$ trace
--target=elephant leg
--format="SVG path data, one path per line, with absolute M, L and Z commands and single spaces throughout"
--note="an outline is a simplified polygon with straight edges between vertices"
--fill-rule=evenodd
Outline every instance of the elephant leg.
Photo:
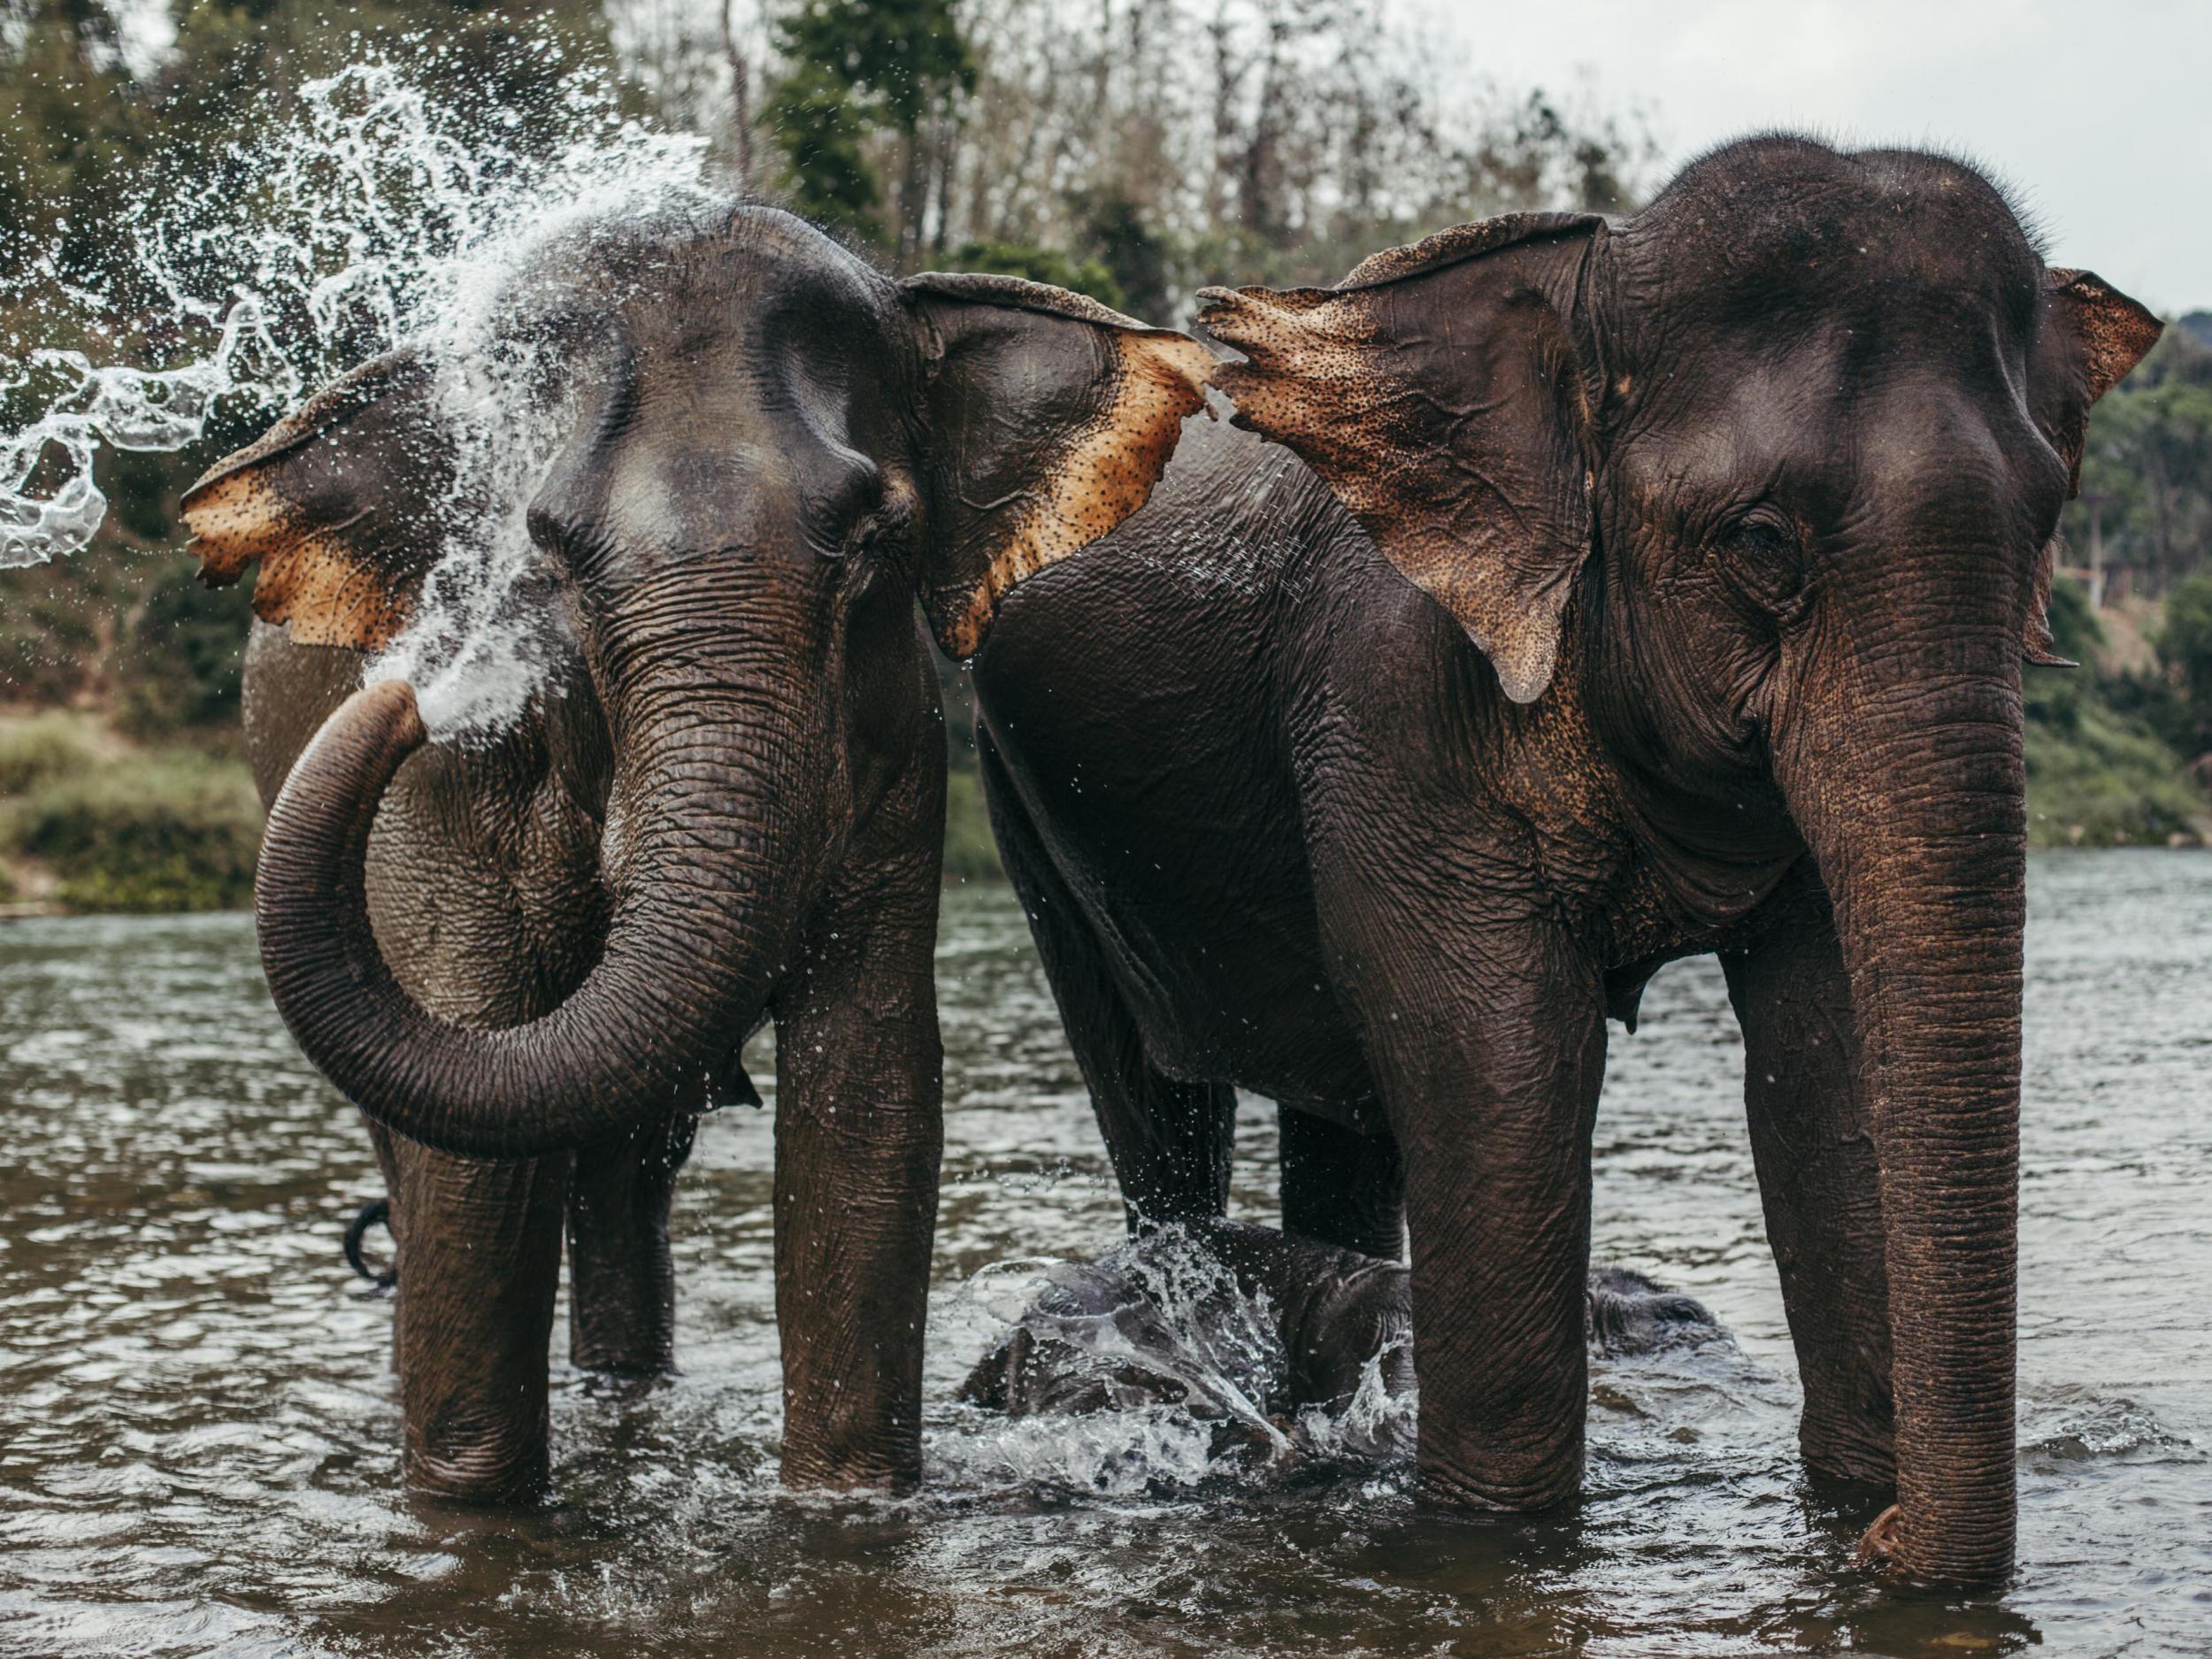
M 582 1149 L 574 1160 L 567 1197 L 567 1233 L 570 1261 L 572 1360 L 579 1368 L 638 1376 L 665 1373 L 674 1367 L 674 1276 L 667 1224 L 677 1178 L 692 1148 L 697 1119 L 687 1107 L 649 1124 L 622 1142 Z
M 397 1138 L 380 1125 L 365 1121 L 383 1183 L 388 1205 L 386 1225 L 394 1251 L 392 1262 L 393 1294 L 396 1298 L 400 1269 L 397 1248 L 402 1223 L 399 1217 L 401 1182 Z M 396 1316 L 393 1322 L 389 1362 L 395 1374 L 401 1373 L 400 1326 Z
M 1832 1477 L 1889 1486 L 1895 1479 L 1889 1313 L 1878 1166 L 1859 1067 L 1850 997 L 1827 899 L 1809 873 L 1785 902 L 1792 908 L 1754 948 L 1721 957 L 1747 1048 L 1746 1100 L 1755 1169 L 1805 1396 L 1800 1441 L 1809 1468 Z
M 1148 1063 L 1136 1021 L 1126 1009 L 1094 933 L 1037 840 L 987 732 L 979 731 L 979 753 L 993 828 L 1005 868 L 1022 902 L 1071 1048 L 1086 1082 L 1124 1201 L 1128 1227 L 1133 1234 L 1144 1224 L 1209 1221 L 1226 1215 L 1235 1107 L 1233 1088 L 1225 1083 L 1172 1079 Z
M 1581 1482 L 1586 1407 L 1586 1288 L 1590 1235 L 1590 1147 L 1605 1055 L 1602 987 L 1590 956 L 1552 920 L 1518 911 L 1471 916 L 1465 893 L 1380 878 L 1373 858 L 1332 862 L 1324 918 L 1336 958 L 1368 965 L 1347 984 L 1366 1033 L 1369 1057 L 1405 1163 L 1419 1415 L 1417 1465 L 1421 1490 L 1437 1502 L 1475 1509 L 1533 1510 L 1572 1499 Z M 1471 853 L 1443 868 L 1479 867 Z
M 1396 1141 L 1387 1134 L 1368 1135 L 1294 1108 L 1278 1106 L 1282 1220 L 1285 1232 L 1383 1260 L 1399 1260 L 1403 1248 L 1405 1175 Z
M 488 1502 L 523 1502 L 541 1494 L 549 1475 L 548 1354 L 559 1267 L 563 1210 L 570 1160 L 565 1154 L 514 1162 L 461 1158 L 396 1138 L 388 1142 L 392 1171 L 391 1222 L 399 1254 L 396 1340 L 405 1422 L 404 1479 L 411 1489 L 447 1497 Z
M 942 1141 L 941 1061 L 933 979 L 938 859 L 933 840 L 924 857 L 856 878 L 866 885 L 834 896 L 803 945 L 800 968 L 775 1001 L 778 1070 L 773 1194 L 776 1301 L 783 1363 L 785 1423 L 782 1479 L 790 1486 L 907 1488 L 918 1482 L 925 1324 Z

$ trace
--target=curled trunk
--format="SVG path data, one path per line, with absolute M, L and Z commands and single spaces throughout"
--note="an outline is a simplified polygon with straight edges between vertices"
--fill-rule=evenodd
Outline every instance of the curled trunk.
M 333 714 L 297 761 L 271 814 L 257 878 L 256 915 L 265 974 L 279 1011 L 312 1063 L 375 1122 L 438 1149 L 472 1156 L 521 1157 L 626 1133 L 718 1064 L 758 1015 L 787 947 L 798 910 L 788 837 L 765 814 L 789 803 L 772 780 L 733 771 L 727 732 L 748 729 L 738 712 L 695 709 L 641 749 L 629 779 L 617 779 L 617 810 L 627 818 L 629 882 L 618 904 L 600 962 L 563 1005 L 531 1023 L 491 1033 L 462 1028 L 426 1012 L 399 986 L 376 945 L 367 910 L 363 866 L 378 802 L 400 765 L 426 738 L 411 688 L 393 680 L 358 692 Z M 788 739 L 756 744 L 763 757 L 791 756 Z

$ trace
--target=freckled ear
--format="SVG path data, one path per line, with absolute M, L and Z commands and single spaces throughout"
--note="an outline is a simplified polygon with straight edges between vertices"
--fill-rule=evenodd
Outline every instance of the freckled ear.
M 264 621 L 288 625 L 295 642 L 373 651 L 387 644 L 407 623 L 423 576 L 441 551 L 435 510 L 454 482 L 452 457 L 428 416 L 428 369 L 411 355 L 394 354 L 348 373 L 270 429 L 261 439 L 216 465 L 186 493 L 181 506 L 204 583 L 215 588 L 236 581 L 258 560 L 253 609 Z
M 1370 258 L 1335 288 L 1203 290 L 1201 321 L 1248 360 L 1217 369 L 1214 382 L 1236 403 L 1236 423 L 1292 449 L 1322 477 L 1400 572 L 1442 604 L 1492 662 L 1509 698 L 1533 702 L 1551 679 L 1563 611 L 1592 538 L 1579 434 L 1586 424 L 1575 357 L 1560 312 L 1602 221 L 1586 216 L 1525 213 L 1465 227 Z
M 2135 366 L 2158 341 L 2164 325 L 2146 308 L 2089 272 L 2055 268 L 2046 273 L 2045 305 L 2030 373 L 2032 413 L 2070 469 L 2070 498 L 2078 493 L 2079 472 L 2090 408 Z
M 1184 419 L 1202 409 L 1214 357 L 1188 336 L 1146 326 L 1079 295 L 1007 277 L 927 274 L 908 279 L 902 289 L 918 322 L 928 369 L 928 458 L 932 553 L 923 578 L 923 603 L 941 646 L 956 658 L 979 649 L 1000 602 L 1016 585 L 1101 538 L 1144 504 L 1175 450 Z
M 2030 400 L 2032 415 L 2069 469 L 2068 497 L 2077 497 L 2091 407 L 2139 363 L 2162 334 L 2163 324 L 2145 307 L 2088 272 L 2055 268 L 2046 272 L 2045 303 L 2030 369 Z M 2034 593 L 2024 627 L 2022 650 L 2024 662 L 2036 665 L 2074 666 L 2056 653 L 2047 612 L 2057 548 L 2055 537 L 2039 553 Z

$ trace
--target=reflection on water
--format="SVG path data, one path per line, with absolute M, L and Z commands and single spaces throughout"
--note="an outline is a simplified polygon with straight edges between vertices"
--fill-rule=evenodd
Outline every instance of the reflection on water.
M 1009 1258 L 1098 1254 L 1118 1239 L 1119 1206 L 1017 910 L 1002 892 L 949 895 L 942 958 L 950 1110 L 931 1348 L 927 1487 L 905 1502 L 795 1498 L 779 1491 L 767 1115 L 729 1111 L 708 1120 L 680 1198 L 681 1378 L 620 1387 L 555 1366 L 556 1498 L 526 1515 L 472 1513 L 411 1502 L 396 1489 L 398 1414 L 387 1367 L 389 1304 L 359 1294 L 336 1248 L 343 1221 L 377 1184 L 358 1124 L 302 1063 L 265 1002 L 247 918 L 42 920 L 0 930 L 0 1647 L 8 1654 L 1526 1654 L 1930 1653 L 2202 1653 L 2212 1625 L 2212 1389 L 2204 1348 L 2212 1115 L 2202 1103 L 2212 1046 L 2212 858 L 2126 852 L 2053 856 L 2033 869 L 2024 1236 L 2021 1574 L 2003 1598 L 1956 1602 L 1878 1591 L 1847 1565 L 1864 1507 L 1807 1490 L 1793 1450 L 1794 1380 L 1737 1105 L 1738 1048 L 1717 971 L 1686 963 L 1655 983 L 1638 1035 L 1616 1035 L 1598 1144 L 1597 1251 L 1698 1295 L 1733 1329 L 1740 1345 L 1595 1365 L 1587 1500 L 1573 1515 L 1535 1521 L 1438 1517 L 1415 1507 L 1402 1464 L 1211 1463 L 1204 1428 L 1169 1411 L 1006 1424 L 952 1402 L 960 1378 L 987 1344 L 1006 1279 L 978 1271 Z M 1238 1141 L 1238 1213 L 1271 1215 L 1272 1114 L 1248 1102 Z

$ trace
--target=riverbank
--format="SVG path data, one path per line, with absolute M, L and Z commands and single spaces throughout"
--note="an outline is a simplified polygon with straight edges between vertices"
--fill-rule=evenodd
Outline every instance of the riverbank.
M 134 741 L 99 714 L 75 710 L 0 714 L 0 917 L 86 911 L 179 912 L 242 907 L 250 903 L 262 814 L 248 766 L 211 733 L 206 743 Z M 2120 705 L 2103 675 L 2039 675 L 2031 689 L 2027 750 L 2031 844 L 2036 848 L 2212 845 L 2212 802 L 2149 718 Z M 953 884 L 1003 879 L 972 757 L 956 751 L 949 779 L 945 879 Z
M 235 908 L 249 904 L 263 815 L 249 770 L 236 756 L 185 744 L 147 745 L 129 741 L 100 716 L 71 710 L 0 717 L 0 902 L 17 914 L 62 911 L 175 912 Z

